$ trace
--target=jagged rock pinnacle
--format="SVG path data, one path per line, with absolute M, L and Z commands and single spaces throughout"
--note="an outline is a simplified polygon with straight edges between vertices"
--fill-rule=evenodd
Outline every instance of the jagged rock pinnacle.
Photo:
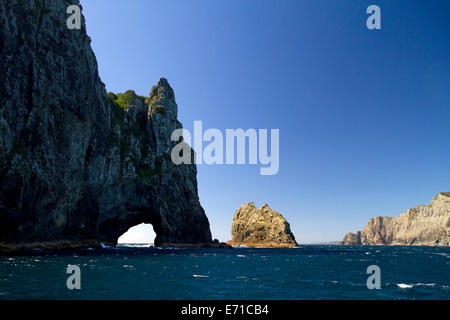
M 232 225 L 232 240 L 228 244 L 237 246 L 238 245 L 270 247 L 292 247 L 297 246 L 294 236 L 290 229 L 290 225 L 283 216 L 279 213 L 270 209 L 269 205 L 265 203 L 261 209 L 256 208 L 253 201 L 240 207 L 235 213 Z

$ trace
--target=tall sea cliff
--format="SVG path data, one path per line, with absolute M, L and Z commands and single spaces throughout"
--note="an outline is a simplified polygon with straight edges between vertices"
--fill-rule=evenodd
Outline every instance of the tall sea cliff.
M 439 245 L 450 246 L 450 193 L 444 192 L 438 194 L 426 205 L 420 205 L 413 208 L 409 209 L 404 213 L 397 217 L 378 217 L 372 218 L 364 229 L 355 233 L 347 233 L 341 243 L 345 245 Z
M 84 19 L 80 30 L 69 30 L 66 25 L 67 7 L 72 4 L 79 5 L 79 0 L 0 0 L 0 246 L 5 248 L 17 246 L 32 247 L 37 246 L 72 247 L 104 243 L 114 245 L 120 235 L 136 224 L 152 223 L 156 234 L 155 245 L 199 245 L 212 243 L 209 223 L 198 197 L 195 165 L 174 165 L 169 156 L 175 143 L 170 140 L 173 130 L 183 127 L 177 119 L 178 109 L 174 93 L 167 80 L 162 78 L 150 91 L 148 97 L 137 96 L 132 90 L 122 94 L 107 94 L 105 87 L 99 77 L 96 58 L 92 50 Z

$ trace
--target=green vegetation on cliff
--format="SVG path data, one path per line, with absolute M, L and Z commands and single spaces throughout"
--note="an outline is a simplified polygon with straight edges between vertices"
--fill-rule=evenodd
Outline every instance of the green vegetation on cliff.
M 111 92 L 108 92 L 108 97 L 116 104 L 120 107 L 124 109 L 128 107 L 132 104 L 133 98 L 137 97 L 138 98 L 143 100 L 147 99 L 143 96 L 136 95 L 135 91 L 131 90 L 129 90 L 124 93 L 119 93 L 115 94 Z

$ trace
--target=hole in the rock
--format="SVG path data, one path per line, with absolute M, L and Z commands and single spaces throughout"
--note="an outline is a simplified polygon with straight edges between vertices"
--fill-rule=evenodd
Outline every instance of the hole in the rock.
M 131 228 L 118 239 L 118 244 L 153 244 L 156 236 L 152 225 L 150 224 L 142 223 Z

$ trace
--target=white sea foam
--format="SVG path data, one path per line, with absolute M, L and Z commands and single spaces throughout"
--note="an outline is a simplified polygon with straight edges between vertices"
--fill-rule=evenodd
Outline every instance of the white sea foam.
M 123 267 L 127 270 L 133 271 L 136 270 L 134 266 L 132 265 L 123 265 Z M 98 268 L 101 269 L 101 267 Z
M 417 283 L 416 286 L 420 286 L 433 287 L 437 285 L 434 283 Z
M 121 245 L 125 247 L 136 248 L 148 248 L 152 247 L 153 244 L 149 243 L 136 243 L 134 244 L 123 244 Z
M 424 283 L 408 284 L 404 284 L 400 283 L 402 284 L 397 284 L 397 286 L 403 289 L 407 289 L 415 287 L 434 287 L 437 285 L 434 283 Z
M 247 256 L 245 255 L 237 255 L 237 257 L 241 257 L 242 258 Z
M 193 277 L 196 278 L 208 278 L 209 276 L 204 275 L 200 275 L 194 274 Z

